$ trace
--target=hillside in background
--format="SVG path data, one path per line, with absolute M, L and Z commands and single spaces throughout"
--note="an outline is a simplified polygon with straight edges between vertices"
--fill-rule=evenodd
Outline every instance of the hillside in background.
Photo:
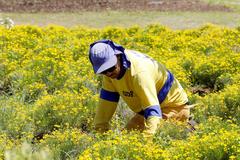
M 0 0 L 0 11 L 3 12 L 65 12 L 90 11 L 113 10 L 134 10 L 132 11 L 141 10 L 167 11 L 231 11 L 231 9 L 226 6 L 217 4 L 211 4 L 204 2 L 200 0 L 100 0 L 43 0 Z

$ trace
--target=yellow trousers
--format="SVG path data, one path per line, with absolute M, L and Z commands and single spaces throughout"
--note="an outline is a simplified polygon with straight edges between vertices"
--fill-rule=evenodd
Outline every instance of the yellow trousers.
M 183 106 L 173 107 L 166 107 L 161 109 L 162 111 L 163 120 L 164 119 L 174 119 L 180 121 L 185 121 L 187 122 L 190 116 L 190 109 L 191 107 L 192 109 L 193 105 L 181 105 Z M 145 127 L 144 122 L 145 121 L 144 116 L 140 115 L 141 114 L 137 114 L 131 118 L 127 124 L 125 128 L 128 130 L 140 130 L 140 131 L 144 130 Z

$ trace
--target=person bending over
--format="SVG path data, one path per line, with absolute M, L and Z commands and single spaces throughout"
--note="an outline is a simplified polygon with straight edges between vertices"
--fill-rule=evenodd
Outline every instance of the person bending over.
M 94 73 L 103 75 L 103 81 L 100 96 L 99 105 L 97 106 L 94 121 L 95 128 L 97 131 L 104 132 L 110 129 L 109 123 L 117 107 L 120 95 L 132 111 L 136 113 L 126 125 L 126 130 L 132 130 L 136 129 L 143 132 L 144 136 L 149 137 L 153 136 L 157 129 L 161 119 L 174 119 L 187 122 L 189 118 L 191 105 L 188 105 L 188 99 L 187 95 L 177 79 L 173 75 L 165 66 L 152 58 L 140 52 L 126 49 L 110 40 L 100 40 L 90 44 L 89 55 L 89 59 L 93 67 Z

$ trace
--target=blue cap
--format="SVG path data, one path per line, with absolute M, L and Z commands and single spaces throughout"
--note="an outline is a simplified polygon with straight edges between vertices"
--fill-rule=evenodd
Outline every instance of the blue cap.
M 117 59 L 116 54 L 119 54 L 118 50 L 114 50 L 109 44 L 103 43 L 99 42 L 101 43 L 97 43 L 92 46 L 91 47 L 89 53 L 89 57 L 93 67 L 95 73 L 99 74 L 100 73 L 112 67 L 117 64 Z

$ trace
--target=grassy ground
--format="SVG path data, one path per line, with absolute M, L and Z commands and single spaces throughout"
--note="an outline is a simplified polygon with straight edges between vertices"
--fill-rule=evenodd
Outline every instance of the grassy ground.
M 240 0 L 203 0 L 201 1 L 206 2 L 212 5 L 216 5 L 221 4 L 219 5 L 224 5 L 233 9 L 236 11 L 240 11 Z
M 134 25 L 146 26 L 146 25 L 154 23 L 159 23 L 169 27 L 173 29 L 182 29 L 193 28 L 201 26 L 207 23 L 211 23 L 231 27 L 235 27 L 240 26 L 240 11 L 230 12 L 155 12 L 134 12 L 112 11 L 105 11 L 100 13 L 98 12 L 92 12 L 70 13 L 0 13 L 0 17 L 9 17 L 14 20 L 15 24 L 19 25 L 26 24 L 36 25 L 41 26 L 45 26 L 51 24 L 61 25 L 66 27 L 70 27 L 78 25 L 82 25 L 91 27 L 100 28 L 111 25 L 115 26 L 128 27 Z

